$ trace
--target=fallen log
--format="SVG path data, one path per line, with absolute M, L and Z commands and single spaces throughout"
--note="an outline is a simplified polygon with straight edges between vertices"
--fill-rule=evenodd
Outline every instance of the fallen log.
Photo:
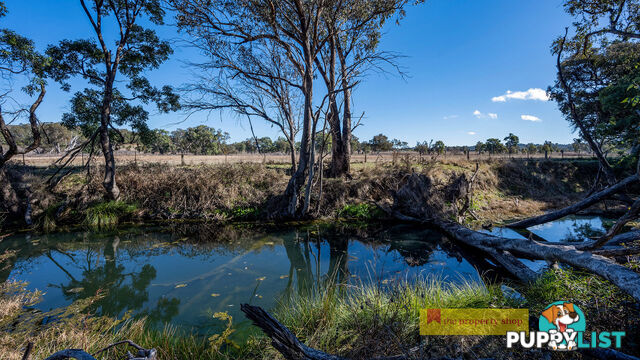
M 601 247 L 610 241 L 614 236 L 618 234 L 627 223 L 637 218 L 640 211 L 640 196 L 633 204 L 629 209 L 606 233 L 594 242 L 592 244 L 590 248 L 595 249 Z
M 318 350 L 310 348 L 298 340 L 296 336 L 285 326 L 280 323 L 268 313 L 259 307 L 246 304 L 241 304 L 241 311 L 245 313 L 246 317 L 252 321 L 257 326 L 271 339 L 272 346 L 282 354 L 286 359 L 297 360 L 345 360 L 347 359 L 328 354 Z
M 640 301 L 640 275 L 608 258 L 578 249 L 574 245 L 546 243 L 538 242 L 532 239 L 510 239 L 474 231 L 453 221 L 445 220 L 445 215 L 433 206 L 433 194 L 437 192 L 431 187 L 432 183 L 428 177 L 414 173 L 408 177 L 404 185 L 395 193 L 392 214 L 399 219 L 434 226 L 454 240 L 485 252 L 491 254 L 508 252 L 516 256 L 562 263 L 586 270 L 610 281 L 638 301 Z M 637 180 L 637 174 L 620 182 L 616 186 L 622 186 Z M 506 269 L 512 271 L 512 267 L 507 264 Z M 515 272 L 516 277 L 523 276 Z
M 549 222 L 578 212 L 585 209 L 594 204 L 622 190 L 629 185 L 640 180 L 638 174 L 634 174 L 609 187 L 586 198 L 577 203 L 559 210 L 554 211 L 538 216 L 514 222 L 505 225 L 510 228 L 525 228 Z
M 623 247 L 614 247 L 612 248 L 602 248 L 592 251 L 593 254 L 609 257 L 628 256 L 640 254 L 640 247 L 631 247 L 627 248 Z
M 640 230 L 633 230 L 628 232 L 617 235 L 610 239 L 607 243 L 607 245 L 619 245 L 627 243 L 630 243 L 634 241 L 640 240 Z
M 309 347 L 301 342 L 289 329 L 260 307 L 247 304 L 241 304 L 241 309 L 245 314 L 246 317 L 252 321 L 254 325 L 258 326 L 272 341 L 272 345 L 288 360 L 349 360 L 349 359 L 326 353 Z M 368 360 L 406 360 L 420 358 L 424 357 L 416 357 L 421 347 L 415 347 L 408 350 L 408 354 L 392 356 L 371 358 Z M 432 360 L 452 360 L 454 358 L 444 357 L 432 358 Z
M 474 231 L 454 222 L 436 219 L 432 219 L 430 222 L 452 238 L 468 245 L 481 249 L 488 247 L 509 252 L 515 255 L 521 255 L 537 259 L 560 262 L 589 271 L 610 281 L 638 301 L 640 301 L 640 274 L 616 263 L 611 259 L 585 251 L 578 250 L 574 246 L 564 245 L 555 245 L 548 243 L 542 243 L 527 239 L 508 239 Z

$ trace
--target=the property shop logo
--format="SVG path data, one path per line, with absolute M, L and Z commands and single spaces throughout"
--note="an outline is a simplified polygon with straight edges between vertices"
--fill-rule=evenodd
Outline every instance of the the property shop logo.
M 517 344 L 525 348 L 530 348 L 534 347 L 538 348 L 547 347 L 553 350 L 566 351 L 574 350 L 582 348 L 609 348 L 611 347 L 620 348 L 625 332 L 620 331 L 602 332 L 591 332 L 589 341 L 585 338 L 586 322 L 584 314 L 580 308 L 574 304 L 561 301 L 557 301 L 547 306 L 540 315 L 538 324 L 539 328 L 539 332 L 531 331 L 529 333 L 509 331 L 506 335 L 507 343 L 507 347 L 510 348 Z

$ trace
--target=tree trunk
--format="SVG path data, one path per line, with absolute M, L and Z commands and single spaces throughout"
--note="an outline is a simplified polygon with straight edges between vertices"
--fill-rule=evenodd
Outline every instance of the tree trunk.
M 305 64 L 306 67 L 304 75 L 303 84 L 304 104 L 302 138 L 298 164 L 296 170 L 290 179 L 283 195 L 285 202 L 284 208 L 280 210 L 280 215 L 286 217 L 296 217 L 298 214 L 298 210 L 302 189 L 309 171 L 312 141 L 312 139 L 315 133 L 313 107 L 313 60 L 310 53 L 310 46 L 307 42 L 305 51 L 307 58 Z
M 101 147 L 105 161 L 105 171 L 104 175 L 103 186 L 106 191 L 106 197 L 111 200 L 117 200 L 121 194 L 116 182 L 116 167 L 112 143 L 109 134 L 110 116 L 112 97 L 113 78 L 110 78 L 106 83 L 101 112 L 100 139 Z
M 9 219 L 14 220 L 20 219 L 21 215 L 21 208 L 19 199 L 17 194 L 6 173 L 6 170 L 3 165 L 0 169 L 0 199 L 4 208 L 8 213 Z
M 295 143 L 295 139 L 291 138 L 289 138 L 288 141 L 290 149 L 291 163 L 291 174 L 293 174 L 296 170 L 296 154 Z

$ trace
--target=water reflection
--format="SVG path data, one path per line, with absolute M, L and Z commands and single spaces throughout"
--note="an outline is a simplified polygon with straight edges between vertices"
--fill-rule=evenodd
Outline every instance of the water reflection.
M 598 217 L 590 217 L 570 216 L 549 223 L 533 226 L 529 230 L 547 241 L 556 242 L 574 242 L 597 238 L 606 232 L 605 221 Z
M 372 226 L 364 228 L 318 225 L 293 226 L 289 227 L 261 226 L 174 225 L 167 228 L 138 228 L 100 233 L 82 232 L 36 236 L 24 235 L 11 236 L 0 243 L 0 253 L 15 251 L 15 256 L 4 264 L 6 268 L 0 274 L 0 280 L 13 279 L 29 281 L 29 288 L 45 291 L 44 301 L 37 306 L 45 310 L 67 305 L 75 300 L 103 293 L 104 297 L 92 305 L 97 314 L 121 316 L 130 311 L 139 316 L 146 316 L 159 326 L 168 322 L 210 333 L 221 324 L 210 316 L 215 311 L 229 311 L 241 328 L 249 326 L 239 312 L 239 303 L 247 302 L 268 308 L 295 291 L 304 294 L 331 284 L 345 284 L 353 282 L 372 282 L 383 284 L 396 280 L 435 274 L 446 278 L 450 281 L 480 280 L 479 272 L 484 273 L 494 266 L 482 258 L 467 254 L 438 233 L 409 226 Z

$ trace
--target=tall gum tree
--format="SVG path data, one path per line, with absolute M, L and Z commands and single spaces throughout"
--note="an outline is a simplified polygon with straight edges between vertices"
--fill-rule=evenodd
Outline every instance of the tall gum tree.
M 629 46 L 637 45 L 640 35 L 640 0 L 597 0 L 591 1 L 565 0 L 564 5 L 565 11 L 574 17 L 572 36 L 568 36 L 568 27 L 565 35 L 554 42 L 552 50 L 557 57 L 558 76 L 556 83 L 548 90 L 567 118 L 580 132 L 582 137 L 596 156 L 609 185 L 618 182 L 602 148 L 606 139 L 602 136 L 609 124 L 619 122 L 613 117 L 608 116 L 607 111 L 600 98 L 601 91 L 624 82 L 624 74 L 613 74 L 622 67 L 611 60 L 620 55 L 619 49 L 623 48 L 625 43 Z M 627 64 L 627 70 L 632 71 L 636 64 Z M 619 50 L 609 51 L 610 46 L 615 46 Z
M 301 106 L 302 96 L 296 84 L 299 83 L 299 74 L 289 66 L 285 55 L 280 47 L 267 40 L 261 40 L 257 46 L 223 46 L 219 43 L 212 43 L 208 41 L 190 41 L 193 46 L 201 51 L 208 61 L 190 64 L 199 70 L 200 75 L 194 83 L 187 85 L 185 90 L 189 95 L 189 100 L 183 100 L 184 107 L 193 111 L 231 110 L 242 118 L 246 117 L 253 132 L 252 118 L 262 120 L 279 129 L 287 141 L 289 153 L 291 157 L 292 173 L 296 171 L 296 136 L 300 130 Z
M 89 139 L 98 138 L 105 163 L 103 185 L 108 199 L 118 199 L 120 194 L 116 179 L 116 166 L 110 130 L 114 130 L 113 121 L 113 102 L 140 101 L 144 103 L 156 102 L 160 111 L 176 110 L 179 106 L 178 100 L 171 88 L 166 86 L 159 90 L 151 86 L 148 80 L 142 76 L 144 71 L 157 68 L 173 53 L 168 42 L 159 40 L 154 30 L 144 28 L 138 24 L 145 18 L 154 25 L 163 25 L 164 11 L 161 6 L 161 0 L 79 0 L 90 24 L 95 39 L 65 40 L 47 50 L 47 54 L 54 59 L 54 78 L 62 84 L 64 89 L 70 89 L 68 81 L 71 77 L 82 77 L 98 90 L 86 91 L 75 95 L 76 100 L 83 97 L 86 101 L 99 99 L 99 125 Z M 129 80 L 127 96 L 116 88 L 116 80 L 119 74 Z M 116 39 L 113 45 L 108 42 L 112 35 Z M 131 107 L 140 115 L 141 107 Z M 116 29 L 113 35 L 108 29 Z M 111 19 L 110 24 L 104 24 Z M 143 118 L 147 117 L 142 113 Z
M 334 0 L 328 3 L 328 10 L 323 13 L 322 23 L 328 39 L 323 49 L 315 60 L 327 90 L 328 100 L 327 121 L 332 140 L 332 154 L 329 175 L 335 177 L 347 175 L 350 171 L 351 142 L 352 132 L 358 124 L 352 125 L 352 93 L 364 75 L 373 70 L 385 71 L 385 65 L 389 65 L 399 71 L 395 61 L 398 56 L 392 53 L 380 51 L 378 47 L 383 27 L 388 20 L 396 14 L 398 22 L 404 14 L 404 8 L 412 2 L 405 0 Z
M 310 195 L 309 178 L 313 178 L 314 161 L 313 152 L 313 141 L 319 113 L 314 102 L 314 91 L 315 59 L 326 43 L 328 37 L 322 30 L 321 20 L 324 12 L 328 10 L 329 0 L 242 0 L 227 2 L 192 0 L 169 0 L 177 15 L 178 26 L 192 35 L 198 41 L 209 42 L 212 56 L 217 57 L 217 49 L 237 51 L 252 47 L 273 46 L 282 52 L 285 62 L 281 65 L 296 73 L 295 81 L 288 84 L 298 90 L 302 97 L 302 111 L 300 147 L 297 166 L 289 181 L 278 207 L 271 215 L 281 217 L 302 217 L 308 210 Z

